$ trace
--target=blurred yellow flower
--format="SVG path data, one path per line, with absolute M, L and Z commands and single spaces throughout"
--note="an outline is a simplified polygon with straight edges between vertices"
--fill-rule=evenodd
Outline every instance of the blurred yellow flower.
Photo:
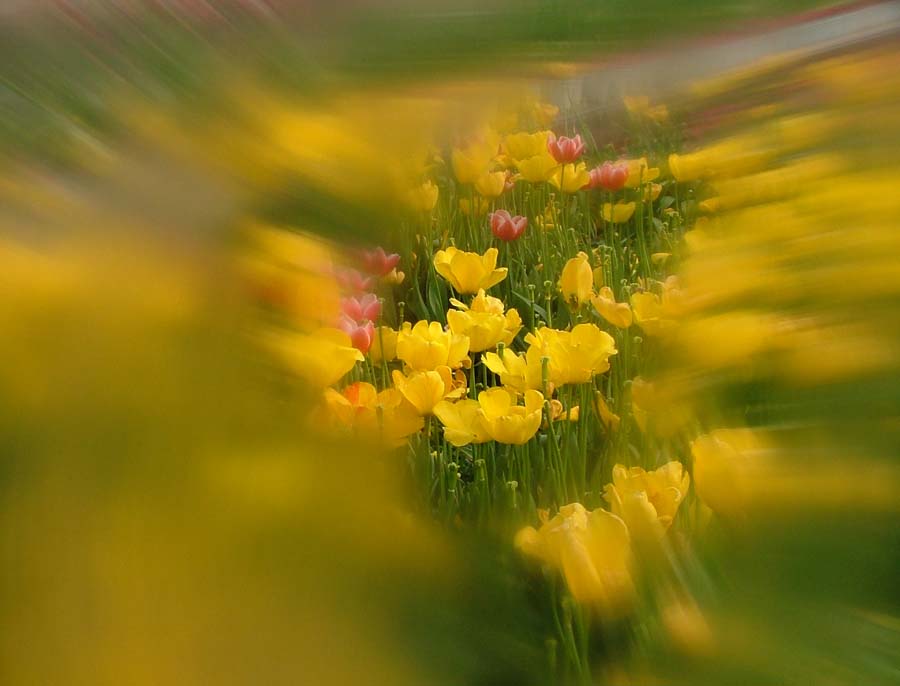
M 340 308 L 340 295 L 337 283 L 332 274 L 332 246 L 324 240 L 303 232 L 269 225 L 254 223 L 246 230 L 255 248 L 241 259 L 241 271 L 249 283 L 254 295 L 269 306 L 283 310 L 297 327 L 308 331 L 331 324 Z
M 718 197 L 712 197 L 698 203 L 697 207 L 701 211 L 708 214 L 714 214 L 720 210 L 721 202 Z
M 686 154 L 681 155 L 673 153 L 668 156 L 668 165 L 669 171 L 676 181 L 681 182 L 686 182 L 696 180 L 708 175 L 708 165 L 706 157 L 700 153 Z
M 396 358 L 396 353 L 398 336 L 398 332 L 386 326 L 382 326 L 376 328 L 368 354 L 371 362 L 374 364 L 379 364 L 392 361 Z
M 636 206 L 635 202 L 618 201 L 614 205 L 610 203 L 603 203 L 601 207 L 601 215 L 605 221 L 613 223 L 625 223 L 633 216 Z
M 472 443 L 479 444 L 492 440 L 484 422 L 481 406 L 477 400 L 469 399 L 463 399 L 456 402 L 442 401 L 435 406 L 434 413 L 443 425 L 443 433 L 446 440 L 456 447 L 461 447 Z
M 691 403 L 682 384 L 669 380 L 646 381 L 640 377 L 635 377 L 632 382 L 631 391 L 631 410 L 635 421 L 642 432 L 651 432 L 663 438 L 670 438 L 684 428 L 693 418 Z
M 758 431 L 742 429 L 720 429 L 699 437 L 691 445 L 694 481 L 697 495 L 707 506 L 717 513 L 729 516 L 741 515 L 745 512 L 754 488 L 769 475 L 771 447 Z
M 504 191 L 507 177 L 505 171 L 499 171 L 495 172 L 489 172 L 481 175 L 475 182 L 475 187 L 478 193 L 485 198 L 495 198 L 500 196 Z
M 356 362 L 365 360 L 362 353 L 353 346 L 349 336 L 339 329 L 322 328 L 310 334 L 301 334 L 282 332 L 273 332 L 267 335 L 266 341 L 270 346 L 296 374 L 315 387 L 323 388 L 337 382 L 355 366 Z
M 644 538 L 658 538 L 670 527 L 680 505 L 687 493 L 690 483 L 690 477 L 678 461 L 671 461 L 654 471 L 646 472 L 641 466 L 628 469 L 619 463 L 613 469 L 613 482 L 604 487 L 604 498 L 610 505 L 612 512 L 620 517 L 625 521 L 633 535 Z
M 479 196 L 474 199 L 474 203 L 468 198 L 463 198 L 459 199 L 458 204 L 461 213 L 467 216 L 479 216 L 487 213 L 490 209 L 490 203 L 486 198 Z M 473 212 L 473 206 L 474 208 L 474 215 Z
M 515 544 L 521 551 L 562 572 L 573 598 L 580 603 L 594 605 L 603 614 L 609 617 L 621 616 L 631 608 L 635 592 L 632 576 L 633 558 L 629 533 L 625 522 L 617 516 L 599 508 L 590 513 L 578 502 L 561 507 L 559 513 L 536 530 L 532 527 L 525 527 L 516 534 Z
M 649 97 L 645 96 L 623 96 L 623 102 L 628 112 L 633 116 L 639 118 L 646 118 L 659 123 L 663 123 L 669 120 L 669 111 L 665 105 L 659 105 L 651 106 Z
M 438 403 L 443 400 L 457 398 L 465 393 L 465 381 L 461 374 L 455 380 L 453 373 L 449 367 L 442 365 L 431 371 L 418 371 L 407 376 L 397 369 L 392 372 L 392 379 L 395 387 L 416 409 L 420 415 L 430 415 Z
M 563 192 L 570 193 L 576 193 L 589 183 L 590 179 L 590 175 L 583 161 L 576 164 L 567 164 L 559 166 L 553 173 L 549 180 L 552 185 Z
M 523 179 L 533 183 L 537 183 L 549 181 L 553 176 L 559 165 L 553 157 L 545 149 L 545 151 L 532 157 L 518 161 L 517 166 L 520 174 Z
M 451 155 L 451 161 L 454 174 L 459 182 L 465 184 L 474 183 L 484 174 L 488 171 L 498 151 L 496 144 L 490 138 L 486 141 L 473 143 L 464 148 L 454 148 Z
M 646 157 L 640 157 L 642 158 L 622 160 L 619 162 L 626 164 L 628 168 L 629 174 L 625 184 L 625 188 L 636 188 L 641 185 L 655 180 L 660 174 L 659 168 L 654 167 L 650 167 Z
M 599 293 L 593 297 L 591 301 L 596 311 L 605 319 L 610 323 L 619 328 L 625 329 L 631 326 L 633 317 L 631 309 L 627 303 L 617 303 L 611 288 L 605 286 L 600 288 Z
M 435 255 L 433 260 L 436 271 L 449 282 L 458 293 L 463 294 L 476 293 L 481 289 L 488 289 L 505 279 L 508 272 L 507 268 L 496 268 L 498 252 L 497 248 L 490 248 L 482 255 L 471 252 L 465 252 L 451 246 L 444 250 L 439 250 Z
M 522 132 L 509 135 L 505 137 L 504 146 L 507 153 L 516 163 L 541 155 L 547 154 L 547 141 L 552 132 L 548 130 L 543 130 L 535 133 L 528 133 Z
M 558 285 L 564 297 L 568 303 L 579 306 L 589 302 L 594 295 L 593 288 L 594 276 L 586 253 L 580 251 L 576 256 L 568 260 L 563 269 Z
M 657 183 L 650 183 L 644 188 L 643 197 L 644 202 L 652 202 L 657 200 L 661 193 L 662 189 L 662 185 Z
M 503 388 L 492 388 L 479 393 L 478 400 L 485 428 L 493 440 L 506 444 L 522 445 L 532 438 L 540 427 L 544 398 L 540 391 L 530 390 L 525 391 L 524 406 L 516 405 L 516 394 Z
M 631 294 L 631 304 L 634 320 L 648 336 L 662 336 L 672 331 L 678 323 L 669 316 L 669 310 L 658 295 L 648 291 Z
M 395 388 L 388 388 L 378 394 L 376 402 L 376 418 L 381 435 L 387 444 L 394 446 L 403 445 L 408 437 L 422 429 L 424 425 L 423 419 L 413 405 Z
M 410 207 L 414 210 L 428 212 L 434 208 L 437 202 L 439 194 L 438 188 L 432 181 L 427 181 L 409 192 L 408 199 Z
M 458 335 L 444 329 L 439 322 L 419 321 L 413 326 L 406 322 L 398 333 L 396 348 L 397 357 L 411 369 L 417 371 L 432 371 L 441 366 L 447 366 L 453 369 L 468 365 L 469 339 L 465 336 Z
M 552 104 L 548 103 L 536 102 L 533 108 L 536 123 L 540 126 L 550 126 L 559 114 L 559 108 Z
M 450 301 L 457 308 L 448 310 L 447 317 L 450 330 L 454 333 L 470 337 L 470 352 L 480 352 L 494 347 L 500 342 L 509 345 L 522 326 L 521 319 L 517 311 L 512 307 L 504 314 L 504 304 L 502 300 L 485 294 L 484 289 L 480 289 L 469 307 L 455 298 Z
M 620 424 L 620 417 L 611 411 L 604 396 L 600 391 L 595 391 L 595 406 L 597 413 L 606 429 L 610 431 L 616 431 Z

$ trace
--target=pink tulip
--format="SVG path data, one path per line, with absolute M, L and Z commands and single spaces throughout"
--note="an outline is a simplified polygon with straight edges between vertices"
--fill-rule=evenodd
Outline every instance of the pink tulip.
M 584 152 L 585 146 L 579 134 L 572 138 L 564 136 L 556 137 L 551 134 L 547 141 L 547 148 L 549 153 L 558 163 L 563 164 L 572 163 L 579 159 Z
M 373 283 L 373 278 L 365 276 L 357 270 L 349 268 L 336 268 L 334 271 L 335 278 L 342 289 L 347 292 L 357 294 L 363 293 L 371 290 Z
M 501 240 L 508 242 L 518 239 L 526 229 L 528 221 L 526 217 L 522 216 L 511 216 L 509 212 L 505 210 L 499 210 L 494 212 L 490 216 L 490 220 L 491 230 L 494 236 Z
M 381 312 L 381 301 L 374 293 L 367 293 L 360 298 L 356 297 L 347 297 L 342 299 L 341 304 L 344 315 L 356 322 L 373 321 L 377 320 Z
M 351 340 L 352 345 L 365 355 L 368 352 L 374 339 L 375 333 L 374 325 L 370 320 L 363 324 L 359 324 L 348 317 L 342 316 L 338 324 L 338 328 L 347 333 Z
M 366 272 L 375 276 L 382 277 L 388 274 L 399 264 L 400 258 L 399 254 L 387 254 L 382 247 L 378 247 L 374 250 L 366 250 L 361 253 L 363 267 Z
M 602 188 L 611 191 L 617 191 L 624 187 L 628 177 L 629 171 L 627 165 L 619 163 L 612 163 L 608 161 L 590 171 L 590 181 L 583 189 L 591 189 Z

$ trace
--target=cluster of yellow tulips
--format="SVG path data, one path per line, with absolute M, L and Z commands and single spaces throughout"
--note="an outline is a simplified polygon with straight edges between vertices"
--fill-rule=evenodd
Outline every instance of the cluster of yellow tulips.
M 591 617 L 608 624 L 655 611 L 661 628 L 696 638 L 686 650 L 705 648 L 709 629 L 690 597 L 691 541 L 715 521 L 740 522 L 751 505 L 843 503 L 835 472 L 819 471 L 811 497 L 782 456 L 792 437 L 724 418 L 721 392 L 758 382 L 760 355 L 769 354 L 783 381 L 812 385 L 895 363 L 890 345 L 860 322 L 841 323 L 832 305 L 814 303 L 819 289 L 834 288 L 835 281 L 795 280 L 819 249 L 810 242 L 822 230 L 811 207 L 828 223 L 860 208 L 851 190 L 883 186 L 873 175 L 855 178 L 836 156 L 823 156 L 815 148 L 844 124 L 837 115 L 791 114 L 759 123 L 752 115 L 745 131 L 691 152 L 660 150 L 647 140 L 631 158 L 549 130 L 555 108 L 531 106 L 429 154 L 429 163 L 405 195 L 405 217 L 388 240 L 397 252 L 374 260 L 341 250 L 300 271 L 318 285 L 303 314 L 305 330 L 266 339 L 313 388 L 313 424 L 361 441 L 379 441 L 416 486 L 422 511 L 457 529 L 498 532 L 519 551 L 523 576 L 535 572 L 525 561 L 540 561 L 545 583 L 565 596 L 552 606 L 565 670 L 583 675 Z M 810 345 L 833 352 L 827 341 L 848 334 L 872 353 L 869 363 L 831 358 L 812 364 L 799 358 Z M 667 110 L 633 98 L 625 108 L 648 132 L 671 126 Z M 873 265 L 872 291 L 883 295 L 897 283 L 873 251 L 864 254 Z M 826 178 L 839 185 L 847 199 L 834 208 L 810 180 Z M 859 266 L 860 256 L 833 261 L 840 274 Z M 873 229 L 873 247 L 894 240 Z M 294 233 L 292 241 L 314 241 Z

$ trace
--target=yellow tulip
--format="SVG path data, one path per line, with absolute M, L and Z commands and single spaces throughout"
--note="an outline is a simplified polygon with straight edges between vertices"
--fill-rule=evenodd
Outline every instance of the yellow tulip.
M 536 377 L 527 375 L 527 365 L 525 356 L 515 353 L 507 348 L 503 350 L 502 355 L 491 352 L 486 353 L 483 360 L 488 369 L 499 375 L 501 383 L 506 387 L 522 394 L 530 388 L 537 390 L 541 389 L 541 378 L 539 369 Z
M 614 205 L 610 203 L 603 203 L 601 207 L 601 216 L 606 222 L 615 223 L 625 223 L 633 216 L 636 206 L 635 202 L 618 201 Z
M 430 415 L 438 403 L 446 399 L 459 398 L 465 391 L 465 383 L 462 377 L 455 379 L 449 367 L 445 366 L 438 366 L 435 370 L 414 372 L 408 376 L 397 370 L 393 370 L 392 379 L 395 387 L 416 409 L 421 416 Z
M 661 299 L 657 294 L 649 292 L 631 294 L 631 301 L 634 320 L 648 336 L 662 336 L 671 332 L 678 323 L 669 316 L 669 312 Z
M 627 303 L 617 303 L 612 290 L 605 286 L 600 289 L 598 294 L 591 301 L 596 311 L 605 319 L 610 323 L 619 328 L 625 329 L 631 326 L 633 317 L 631 309 Z
M 472 399 L 463 399 L 456 402 L 441 401 L 435 406 L 434 413 L 443 425 L 443 433 L 446 440 L 456 447 L 461 447 L 473 443 L 478 444 L 490 441 L 491 437 L 485 425 L 479 402 Z
M 629 171 L 629 175 L 625 183 L 625 188 L 636 188 L 641 185 L 655 180 L 660 174 L 659 168 L 650 168 L 646 156 L 641 158 L 624 160 L 620 161 L 627 165 Z
M 691 404 L 685 388 L 679 383 L 661 380 L 650 382 L 636 376 L 632 381 L 631 396 L 631 409 L 635 421 L 642 432 L 651 432 L 663 438 L 669 438 L 675 435 L 687 425 L 693 417 Z
M 749 429 L 721 429 L 699 437 L 691 445 L 694 479 L 697 496 L 714 511 L 722 515 L 735 516 L 745 512 L 752 496 L 754 488 L 763 487 L 771 474 L 771 463 L 772 447 L 759 432 Z
M 405 273 L 399 270 L 395 267 L 386 275 L 382 277 L 383 283 L 391 285 L 398 285 L 402 284 L 405 279 Z
M 414 371 L 433 371 L 442 365 L 455 369 L 468 364 L 469 340 L 466 336 L 462 336 L 449 331 L 445 331 L 439 322 L 419 321 L 413 326 L 406 322 L 398 333 L 395 355 Z
M 616 431 L 620 424 L 620 417 L 612 412 L 609 407 L 606 400 L 599 390 L 595 394 L 595 407 L 598 415 L 605 428 L 609 431 Z
M 456 148 L 452 150 L 451 161 L 454 174 L 460 183 L 475 183 L 483 174 L 487 172 L 497 152 L 496 146 L 492 146 L 490 141 L 485 143 L 475 143 L 464 148 Z
M 414 406 L 395 388 L 388 388 L 378 394 L 376 402 L 378 426 L 383 439 L 388 445 L 397 446 L 403 445 L 408 437 L 422 429 L 424 425 L 424 421 Z
M 269 304 L 285 311 L 297 327 L 309 331 L 331 324 L 340 306 L 340 293 L 337 282 L 331 273 L 332 261 L 332 246 L 320 238 L 274 226 L 253 223 L 247 230 L 254 246 L 241 260 L 242 271 L 251 283 L 254 293 Z M 32 274 L 41 274 L 39 270 L 32 268 Z
M 576 193 L 589 183 L 590 179 L 590 175 L 583 161 L 576 164 L 566 164 L 557 168 L 549 180 L 552 185 L 563 192 L 570 193 Z
M 559 114 L 559 108 L 553 104 L 538 102 L 534 104 L 533 111 L 535 120 L 539 126 L 550 126 Z
M 652 202 L 657 200 L 661 193 L 662 189 L 662 185 L 655 183 L 650 183 L 645 187 L 643 195 L 643 200 L 646 202 Z
M 658 538 L 671 526 L 680 504 L 686 496 L 690 483 L 690 477 L 678 461 L 671 461 L 654 471 L 648 472 L 639 467 L 626 468 L 618 463 L 613 469 L 613 483 L 605 485 L 604 498 L 610 505 L 613 513 L 621 517 L 634 535 L 649 538 Z
M 593 282 L 594 276 L 586 253 L 580 251 L 577 256 L 568 260 L 563 269 L 558 285 L 567 302 L 580 306 L 585 303 L 589 302 L 594 295 L 593 290 Z
M 709 174 L 707 158 L 705 155 L 699 153 L 679 155 L 674 153 L 669 155 L 668 160 L 669 171 L 677 182 L 686 182 L 696 180 Z
M 447 317 L 450 330 L 456 334 L 468 336 L 470 340 L 470 352 L 480 352 L 494 347 L 500 342 L 509 345 L 522 326 L 521 319 L 516 309 L 510 308 L 504 315 L 504 304 L 500 299 L 486 295 L 484 289 L 480 289 L 469 307 L 455 298 L 450 301 L 457 309 L 448 310 Z
M 599 508 L 590 513 L 578 502 L 561 507 L 559 513 L 536 530 L 532 527 L 525 527 L 516 534 L 515 544 L 521 551 L 562 572 L 573 598 L 580 603 L 593 605 L 608 618 L 619 617 L 630 609 L 634 599 L 635 589 L 632 577 L 633 557 L 630 537 L 625 522 L 617 516 Z
M 326 388 L 324 399 L 327 413 L 323 419 L 317 412 L 313 416 L 315 421 L 322 420 L 325 425 L 336 424 L 360 433 L 378 437 L 390 446 L 398 446 L 403 444 L 408 436 L 417 432 L 425 425 L 416 408 L 404 398 L 400 392 L 393 388 L 378 393 L 373 385 L 365 382 L 356 382 L 340 392 Z
M 337 382 L 355 366 L 356 362 L 365 360 L 362 353 L 353 346 L 348 335 L 337 329 L 324 328 L 309 334 L 300 334 L 277 332 L 268 335 L 267 342 L 271 347 L 297 375 L 316 387 L 323 388 Z
M 542 153 L 526 159 L 518 161 L 517 166 L 521 177 L 527 181 L 534 183 L 539 183 L 549 181 L 553 176 L 559 165 L 553 157 L 546 150 Z
M 486 290 L 504 280 L 508 272 L 507 268 L 496 268 L 498 252 L 497 248 L 490 248 L 482 255 L 471 252 L 464 252 L 454 247 L 450 247 L 445 250 L 439 250 L 435 255 L 433 260 L 436 271 L 450 283 L 457 292 L 462 294 L 477 293 L 481 288 Z
M 371 362 L 375 365 L 392 361 L 396 358 L 396 351 L 398 336 L 398 332 L 388 327 L 382 326 L 376 328 L 368 354 Z
M 543 327 L 525 337 L 525 341 L 530 345 L 526 355 L 528 381 L 533 384 L 536 376 L 540 378 L 543 357 L 549 357 L 548 368 L 549 382 L 555 386 L 588 382 L 597 374 L 603 373 L 610 368 L 609 357 L 617 353 L 613 338 L 593 324 L 578 324 L 570 331 L 560 331 Z
M 323 396 L 326 415 L 323 419 L 325 424 L 335 424 L 348 428 L 360 427 L 373 428 L 375 416 L 375 404 L 377 399 L 378 391 L 373 385 L 366 382 L 357 382 L 347 387 L 341 392 L 331 388 L 325 389 Z M 321 419 L 316 415 L 316 421 Z
M 505 171 L 499 171 L 495 172 L 489 172 L 481 175 L 475 182 L 475 187 L 478 193 L 485 198 L 495 198 L 500 196 L 504 191 L 507 178 Z
M 538 391 L 528 389 L 525 393 L 525 406 L 516 405 L 515 394 L 503 388 L 492 388 L 479 393 L 478 400 L 485 428 L 493 440 L 506 444 L 522 445 L 530 440 L 535 434 L 540 426 L 542 415 L 544 396 Z
M 487 213 L 490 209 L 490 202 L 485 198 L 480 196 L 475 198 L 474 203 L 467 198 L 463 198 L 459 199 L 458 204 L 461 213 L 467 216 L 479 216 Z
M 409 206 L 415 211 L 429 212 L 434 208 L 437 202 L 439 193 L 438 187 L 432 181 L 427 181 L 408 192 L 408 198 Z
M 604 275 L 602 267 L 597 267 L 592 270 L 593 280 L 593 286 L 598 289 L 603 287 L 604 283 Z
M 547 154 L 547 141 L 552 132 L 548 130 L 545 130 L 530 134 L 523 132 L 512 134 L 505 137 L 504 146 L 508 155 L 517 163 L 543 154 Z
M 565 420 L 574 422 L 579 420 L 580 414 L 580 407 L 577 405 L 566 410 L 562 403 L 556 399 L 549 400 L 549 415 L 551 421 L 560 421 Z
M 721 200 L 717 197 L 712 197 L 698 203 L 697 207 L 701 211 L 707 214 L 715 214 L 721 207 Z

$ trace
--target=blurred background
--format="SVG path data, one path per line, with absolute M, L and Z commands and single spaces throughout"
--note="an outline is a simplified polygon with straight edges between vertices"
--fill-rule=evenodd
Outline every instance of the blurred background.
M 463 2 L 228 0 L 6 0 L 0 4 L 0 489 L 0 680 L 5 684 L 555 684 L 546 602 L 514 550 L 508 529 L 480 531 L 428 517 L 391 451 L 310 429 L 311 391 L 272 357 L 267 343 L 275 308 L 312 318 L 327 295 L 314 268 L 320 246 L 398 245 L 411 263 L 405 198 L 424 161 L 439 171 L 449 148 L 513 103 L 524 103 L 557 132 L 583 131 L 597 150 L 654 155 L 683 191 L 684 249 L 671 258 L 685 288 L 698 295 L 676 347 L 653 367 L 672 404 L 643 407 L 682 428 L 672 406 L 690 409 L 692 431 L 751 431 L 721 438 L 734 452 L 712 477 L 728 517 L 697 523 L 681 585 L 691 596 L 661 616 L 593 634 L 588 684 L 900 684 L 900 530 L 898 523 L 900 404 L 900 194 L 900 3 L 804 0 Z M 296 244 L 271 227 L 305 236 Z

